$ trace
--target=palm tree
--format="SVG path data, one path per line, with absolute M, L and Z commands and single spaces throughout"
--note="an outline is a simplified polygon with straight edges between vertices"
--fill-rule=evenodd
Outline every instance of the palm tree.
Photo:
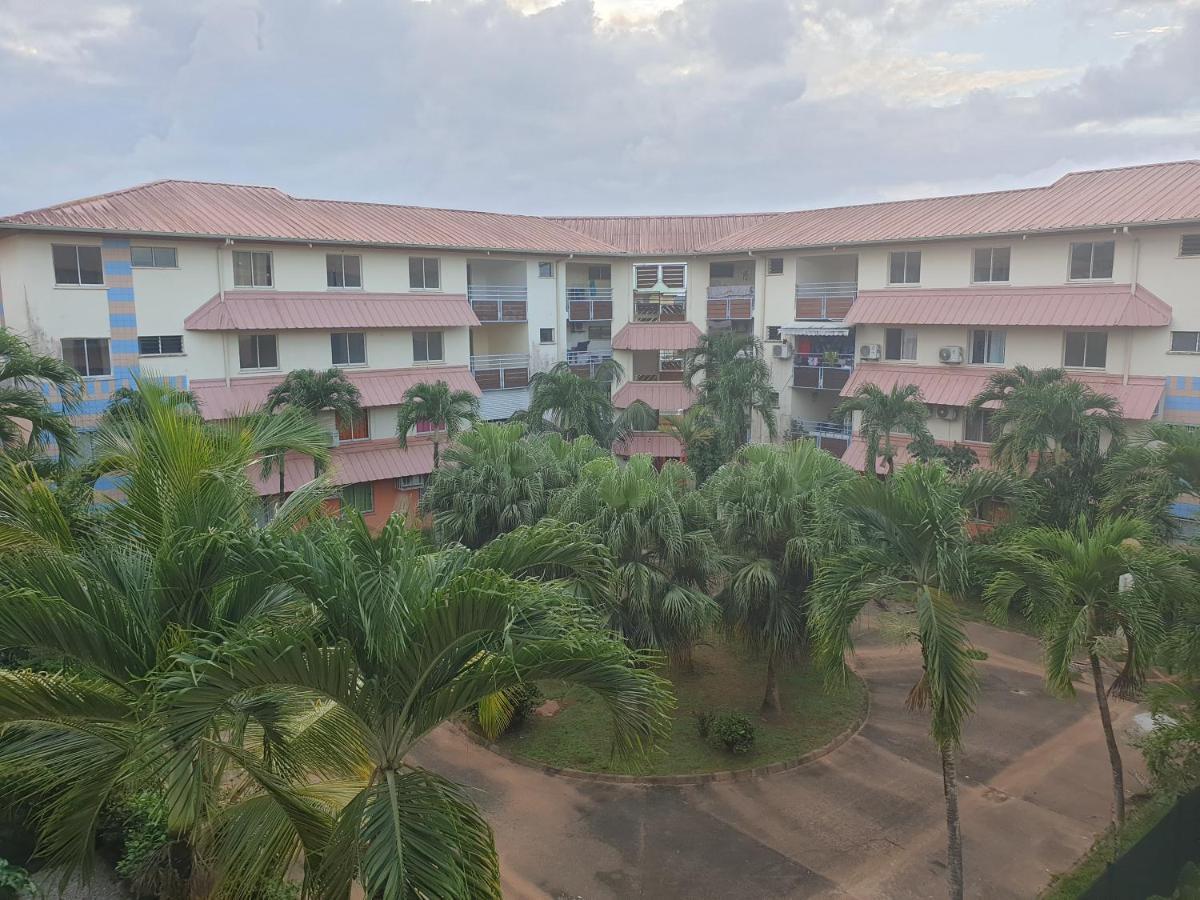
M 659 430 L 676 438 L 681 446 L 681 462 L 687 465 L 689 454 L 693 451 L 709 445 L 717 436 L 717 430 L 711 414 L 704 406 L 694 406 L 682 415 L 664 416 Z
M 1101 507 L 1108 516 L 1127 512 L 1153 524 L 1160 535 L 1170 537 L 1175 525 L 1170 514 L 1171 505 L 1179 496 L 1200 494 L 1200 432 L 1162 422 L 1149 424 L 1127 444 L 1108 455 L 1100 480 L 1104 492 Z
M 103 415 L 103 421 L 107 424 L 115 424 L 127 419 L 145 420 L 148 415 L 146 407 L 147 398 L 138 387 L 127 387 L 123 386 L 114 391 Z M 190 391 L 168 388 L 163 391 L 155 394 L 156 400 L 163 403 L 179 407 L 184 412 L 199 413 L 197 398 Z
M 337 368 L 331 368 L 320 372 L 310 369 L 291 370 L 281 383 L 270 389 L 265 406 L 267 412 L 273 413 L 283 408 L 298 409 L 315 418 L 318 413 L 327 410 L 332 411 L 338 419 L 347 422 L 362 414 L 361 399 L 359 389 Z M 264 475 L 269 474 L 273 459 L 278 468 L 279 495 L 282 500 L 285 494 L 285 457 L 282 451 L 267 459 L 264 468 Z
M 796 654 L 807 638 L 806 594 L 816 562 L 833 551 L 844 531 L 838 498 L 842 487 L 855 478 L 849 469 L 810 442 L 802 441 L 785 446 L 755 445 L 745 447 L 704 486 L 713 506 L 717 541 L 734 557 L 733 569 L 717 599 L 722 605 L 725 621 L 732 634 L 766 657 L 767 669 L 763 711 L 774 715 L 782 712 L 777 677 L 778 663 Z
M 433 463 L 435 472 L 440 466 L 440 441 L 438 435 L 445 433 L 447 441 L 452 442 L 464 431 L 468 429 L 479 417 L 479 399 L 467 390 L 452 390 L 444 380 L 433 383 L 419 383 L 407 389 L 397 411 L 397 438 L 401 448 L 407 448 L 408 432 L 418 425 L 426 425 L 432 428 L 434 457 Z
M 919 388 L 913 385 L 895 385 L 887 393 L 874 384 L 863 384 L 852 396 L 841 403 L 833 412 L 835 418 L 845 418 L 856 412 L 862 414 L 859 429 L 866 442 L 866 473 L 877 475 L 876 460 L 882 455 L 886 466 L 884 477 L 889 479 L 895 472 L 894 460 L 895 450 L 892 441 L 893 434 L 899 432 L 909 434 L 914 444 L 932 440 L 926 424 L 930 412 L 921 400 Z
M 1129 517 L 1119 517 L 1090 526 L 1082 516 L 1073 529 L 1039 528 L 1025 530 L 1013 536 L 1003 567 L 986 588 L 985 597 L 994 616 L 1002 620 L 1011 604 L 1018 603 L 1044 636 L 1046 677 L 1050 689 L 1067 696 L 1074 696 L 1073 664 L 1080 655 L 1087 657 L 1112 770 L 1113 790 L 1113 819 L 1118 835 L 1126 820 L 1122 762 L 1111 719 L 1107 696 L 1131 697 L 1143 683 L 1155 649 L 1164 636 L 1164 610 L 1193 603 L 1200 597 L 1200 586 L 1176 552 L 1155 543 L 1148 524 Z M 1106 689 L 1102 661 L 1105 646 L 1117 641 L 1124 664 Z
M 1021 485 L 1007 473 L 976 470 L 957 480 L 940 464 L 912 462 L 888 480 L 860 479 L 842 493 L 843 508 L 859 530 L 859 536 L 847 549 L 822 564 L 810 593 L 810 627 L 818 659 L 831 674 L 844 675 L 848 670 L 846 656 L 852 649 L 851 626 L 867 602 L 894 601 L 913 607 L 914 615 L 905 618 L 904 634 L 919 644 L 923 673 L 908 695 L 909 708 L 931 710 L 931 735 L 940 753 L 947 816 L 949 894 L 957 900 L 963 897 L 963 869 L 956 769 L 956 755 L 965 722 L 973 710 L 978 685 L 973 652 L 957 609 L 977 568 L 987 561 L 988 548 L 973 543 L 968 532 L 969 511 L 985 500 L 1011 502 L 1021 496 Z
M 499 868 L 490 827 L 456 785 L 412 763 L 409 751 L 430 731 L 490 696 L 544 679 L 568 681 L 597 693 L 613 717 L 615 749 L 624 753 L 647 750 L 666 733 L 670 696 L 665 682 L 647 667 L 653 658 L 630 650 L 603 629 L 557 577 L 604 580 L 608 575 L 605 554 L 580 529 L 553 523 L 515 530 L 475 553 L 459 548 L 428 554 L 421 539 L 395 518 L 374 538 L 357 516 L 345 521 L 327 520 L 294 540 L 304 564 L 295 571 L 320 616 L 318 621 L 282 629 L 261 629 L 225 646 L 173 678 L 171 707 L 187 711 L 176 718 L 175 739 L 188 745 L 245 705 L 318 702 L 331 707 L 318 747 L 333 776 L 320 767 L 288 782 L 252 763 L 247 773 L 257 780 L 260 806 L 241 831 L 266 853 L 242 852 L 238 873 L 251 884 L 281 870 L 280 862 L 302 849 L 306 864 L 306 887 L 318 896 L 345 897 L 355 881 L 370 898 L 445 897 L 500 898 Z M 245 757 L 235 742 L 220 742 L 216 748 L 239 766 Z M 296 744 L 284 734 L 276 750 L 286 760 Z
M 615 413 L 610 398 L 610 384 L 613 379 L 623 377 L 624 371 L 614 360 L 608 360 L 600 367 L 593 378 L 584 378 L 573 373 L 568 363 L 560 362 L 547 371 L 535 373 L 530 380 L 530 404 L 521 418 L 532 430 L 540 428 L 548 420 L 568 441 L 587 435 L 602 446 L 609 447 L 613 438 Z
M 717 332 L 701 336 L 698 346 L 685 352 L 683 383 L 691 389 L 701 377 L 698 389 L 700 403 L 709 409 L 718 424 L 726 458 L 747 441 L 753 415 L 757 414 L 762 420 L 770 438 L 776 438 L 778 394 L 772 386 L 769 367 L 762 355 L 762 345 L 755 336 L 731 332 Z
M 79 374 L 62 360 L 38 354 L 14 332 L 0 326 L 0 448 L 10 454 L 16 453 L 26 457 L 41 450 L 49 438 L 55 441 L 62 455 L 70 455 L 75 449 L 75 433 L 68 416 L 81 397 L 82 383 Z M 56 389 L 62 412 L 53 409 L 43 393 L 43 384 Z M 21 422 L 28 422 L 28 435 L 22 426 Z
M 557 434 L 527 434 L 519 423 L 479 423 L 445 452 L 445 464 L 433 475 L 420 506 L 433 516 L 435 534 L 440 542 L 458 542 L 470 547 L 480 547 L 499 535 L 524 525 L 532 525 L 545 516 L 552 495 L 577 481 L 584 464 L 605 454 L 589 436 L 570 443 Z
M 587 464 L 575 484 L 561 493 L 551 506 L 551 515 L 562 521 L 580 523 L 596 536 L 614 558 L 615 572 L 606 599 L 608 621 L 633 647 L 660 649 L 685 666 L 690 660 L 691 648 L 715 620 L 719 609 L 706 590 L 720 563 L 703 498 L 694 490 L 691 473 L 685 466 L 670 461 L 658 472 L 649 457 L 638 455 L 622 466 L 609 456 Z

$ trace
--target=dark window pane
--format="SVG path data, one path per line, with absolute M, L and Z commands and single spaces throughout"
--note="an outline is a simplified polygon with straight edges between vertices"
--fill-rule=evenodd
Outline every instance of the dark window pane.
M 131 262 L 134 267 L 152 267 L 155 265 L 154 254 L 154 249 L 150 247 L 141 247 L 135 246 L 131 248 Z
M 773 275 L 782 274 L 784 260 L 781 258 L 775 257 L 777 258 L 769 258 L 767 273 Z
M 1070 279 L 1085 279 L 1091 277 L 1091 263 L 1092 243 L 1086 242 L 1084 243 L 1076 243 L 1071 245 Z
M 340 365 L 345 365 L 347 361 L 346 339 L 346 335 L 342 334 L 331 334 L 331 352 L 332 362 L 335 366 Z
M 900 359 L 902 338 L 902 329 L 887 329 L 885 335 L 885 358 L 895 360 Z
M 440 286 L 440 267 L 438 258 L 426 258 L 424 261 L 424 286 L 429 289 L 438 289 Z
M 168 335 L 159 337 L 160 348 L 160 352 L 165 354 L 170 353 L 181 353 L 183 350 L 183 340 L 182 335 Z
M 734 264 L 731 262 L 714 262 L 710 264 L 710 278 L 732 278 L 734 275 Z
M 258 340 L 259 368 L 274 368 L 278 367 L 278 362 L 276 338 L 274 335 L 259 335 Z
M 973 280 L 977 282 L 986 282 L 991 280 L 991 251 L 984 249 L 976 249 L 974 252 L 974 269 Z
M 1172 333 L 1171 350 L 1185 352 L 1197 352 L 1200 348 L 1200 332 L 1179 331 Z
M 98 285 L 103 284 L 103 271 L 101 257 L 101 251 L 99 247 L 79 246 L 78 251 L 80 276 L 80 284 Z
M 176 248 L 170 247 L 157 247 L 153 249 L 153 263 L 155 267 L 172 268 L 177 267 L 177 253 Z
M 144 355 L 154 355 L 160 353 L 160 339 L 156 336 L 139 336 L 139 354 Z
M 442 340 L 443 336 L 441 332 L 430 332 L 428 335 L 428 356 L 429 360 L 443 360 L 443 351 Z
M 906 283 L 919 283 L 921 279 L 920 277 L 921 267 L 921 253 L 914 251 L 907 253 L 905 279 Z
M 1010 272 L 1010 249 L 1006 247 L 1004 248 L 996 248 L 992 250 L 991 271 L 991 281 L 1005 282 L 1009 280 Z
M 1094 368 L 1103 368 L 1106 363 L 1106 356 L 1107 334 L 1103 332 L 1088 332 L 1087 337 L 1085 359 L 1084 366 Z
M 905 277 L 905 254 L 900 252 L 894 252 L 890 254 L 890 262 L 889 283 L 904 283 Z
M 326 260 L 327 276 L 327 287 L 343 287 L 344 283 L 342 262 L 343 257 L 336 254 L 327 254 Z
M 80 284 L 79 279 L 76 249 L 74 245 L 52 245 L 52 254 L 56 284 Z
M 972 364 L 981 364 L 986 362 L 987 336 L 987 332 L 982 330 L 975 330 L 973 334 L 971 357 Z
M 87 343 L 88 365 L 88 374 L 92 376 L 106 376 L 111 374 L 111 368 L 109 352 L 109 339 L 89 339 Z
M 410 275 L 410 288 L 420 289 L 424 287 L 423 263 L 421 259 L 416 257 L 410 257 L 409 261 Z
M 344 279 L 344 286 L 348 288 L 362 288 L 361 265 L 361 257 L 356 255 L 347 255 L 343 257 Z
M 249 335 L 239 336 L 239 364 L 242 369 L 249 369 L 258 367 L 255 336 Z
M 356 364 L 363 364 L 365 361 L 365 335 L 362 333 L 351 333 L 346 336 L 347 342 L 347 354 L 349 363 Z
M 87 360 L 85 342 L 81 339 L 62 339 L 62 350 L 63 360 L 77 372 L 81 374 L 87 374 Z
M 253 254 L 253 282 L 255 286 L 269 287 L 273 285 L 272 270 L 272 259 L 270 253 L 262 252 L 257 252 Z
M 235 286 L 253 286 L 253 269 L 251 257 L 251 253 L 244 251 L 235 251 L 233 254 L 234 276 L 234 282 Z
M 428 360 L 426 333 L 422 332 L 413 332 L 413 353 L 414 361 L 423 362 Z
M 988 345 L 986 362 L 993 364 L 1003 364 L 1005 359 L 1006 337 L 1006 331 L 992 331 L 988 333 Z
M 1093 249 L 1091 278 L 1106 279 L 1112 277 L 1115 251 L 1115 242 L 1111 241 L 1095 242 Z
M 1069 367 L 1083 367 L 1086 338 L 1084 332 L 1067 332 L 1065 341 L 1064 364 Z

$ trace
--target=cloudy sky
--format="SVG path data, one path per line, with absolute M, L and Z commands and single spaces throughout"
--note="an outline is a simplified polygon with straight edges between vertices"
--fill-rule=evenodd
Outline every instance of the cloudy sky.
M 0 214 L 164 177 L 271 184 L 297 195 L 528 212 L 605 213 L 759 211 L 1039 184 L 1074 169 L 1200 156 L 1200 0 L 442 0 L 0 0 Z

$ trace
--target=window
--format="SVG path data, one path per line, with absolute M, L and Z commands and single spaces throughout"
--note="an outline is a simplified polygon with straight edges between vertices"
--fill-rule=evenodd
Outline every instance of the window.
M 885 335 L 885 358 L 889 360 L 915 360 L 917 356 L 917 333 L 915 329 L 903 328 L 887 328 Z
M 588 340 L 607 341 L 611 341 L 611 323 L 597 323 L 587 325 L 587 332 Z
M 538 263 L 538 278 L 554 278 L 554 263 L 549 261 L 542 261 Z
M 428 434 L 443 430 L 442 428 L 427 420 L 423 420 L 416 423 L 413 430 L 417 434 Z
M 373 513 L 374 509 L 374 482 L 364 482 L 355 484 L 347 485 L 341 490 L 341 501 L 343 509 L 356 511 L 361 514 Z
M 687 263 L 670 263 L 668 264 L 638 264 L 634 266 L 634 273 L 635 279 L 634 288 L 635 292 L 653 292 L 660 279 L 669 293 L 686 293 L 687 275 Z
M 273 287 L 273 262 L 271 252 L 263 251 L 233 251 L 234 283 L 235 287 Z
M 159 336 L 138 336 L 139 356 L 151 356 L 179 354 L 183 352 L 183 340 L 182 335 L 163 335 Z
M 60 285 L 100 285 L 104 283 L 100 246 L 70 245 L 62 245 L 54 244 L 52 248 L 52 257 L 55 274 L 55 284 Z
M 734 278 L 734 263 L 730 262 L 712 262 L 710 265 L 710 279 L 725 278 Z
M 555 328 L 539 328 L 539 342 L 542 344 L 555 344 Z
M 327 286 L 331 288 L 362 288 L 361 256 L 346 254 L 326 254 Z
M 369 418 L 366 410 L 361 410 L 348 421 L 338 414 L 335 418 L 339 441 L 352 441 L 365 440 L 369 438 Z
M 439 331 L 418 331 L 413 333 L 413 356 L 415 362 L 443 362 L 443 333 Z
M 980 365 L 1000 365 L 1004 363 L 1005 355 L 1006 331 L 984 330 L 973 330 L 972 337 L 970 363 Z
M 972 280 L 977 283 L 996 282 L 1008 282 L 1010 278 L 1010 247 L 996 247 L 994 248 L 979 248 L 974 250 L 973 276 Z
M 1106 364 L 1107 333 L 1100 331 L 1091 331 L 1087 332 L 1066 332 L 1065 339 L 1064 365 L 1068 367 L 1087 368 L 1104 368 Z
M 659 350 L 659 368 L 660 372 L 674 371 L 682 371 L 683 367 L 683 355 L 680 351 L 666 350 Z
M 111 367 L 108 338 L 63 338 L 62 343 L 63 360 L 83 377 L 111 376 Z
M 417 290 L 433 290 L 440 289 L 440 259 L 427 257 L 409 257 L 410 279 L 410 288 Z
M 611 281 L 611 266 L 607 264 L 601 264 L 599 265 L 590 265 L 587 270 L 588 274 L 587 276 L 589 281 Z
M 772 257 L 768 259 L 767 266 L 767 275 L 779 275 L 783 274 L 784 265 L 784 261 L 782 257 Z
M 773 342 L 782 341 L 781 326 L 767 326 L 766 340 Z
M 332 362 L 334 366 L 360 366 L 366 364 L 365 343 L 365 333 L 334 333 L 330 335 Z
M 1180 256 L 1191 257 L 1200 257 L 1200 233 L 1182 235 L 1180 245 Z
M 920 282 L 921 264 L 921 253 L 917 251 L 894 251 L 889 254 L 889 284 L 916 284 Z
M 404 476 L 397 478 L 396 483 L 397 490 L 404 491 L 417 490 L 422 497 L 424 495 L 430 476 L 423 474 Z
M 1070 251 L 1070 280 L 1094 279 L 1107 279 L 1112 277 L 1115 251 L 1115 241 L 1104 241 L 1072 243 Z
M 988 409 L 975 410 L 967 409 L 964 421 L 964 440 L 985 443 L 991 443 L 994 439 L 995 434 L 992 424 L 993 411 Z
M 178 268 L 176 247 L 131 246 L 131 263 L 134 268 Z
M 1182 352 L 1195 353 L 1200 352 L 1200 332 L 1190 331 L 1173 331 L 1171 334 L 1171 351 L 1176 352 Z
M 261 369 L 278 369 L 277 337 L 273 334 L 252 334 L 239 336 L 239 352 L 240 368 L 244 370 Z

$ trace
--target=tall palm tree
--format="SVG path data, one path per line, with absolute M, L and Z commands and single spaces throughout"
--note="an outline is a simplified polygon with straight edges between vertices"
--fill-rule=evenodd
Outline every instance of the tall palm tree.
M 609 456 L 586 465 L 575 485 L 562 492 L 551 505 L 551 515 L 562 521 L 583 524 L 606 547 L 614 560 L 615 570 L 606 601 L 608 621 L 633 647 L 659 649 L 669 654 L 676 663 L 688 665 L 692 647 L 716 619 L 718 607 L 707 591 L 710 580 L 718 573 L 719 555 L 710 530 L 706 504 L 694 488 L 690 471 L 679 463 L 669 462 L 656 472 L 650 457 L 638 455 L 622 466 Z
M 116 423 L 128 419 L 144 421 L 147 417 L 147 396 L 137 387 L 129 387 L 123 386 L 114 391 L 103 415 L 103 421 L 108 424 Z M 198 413 L 198 401 L 191 391 L 168 388 L 155 394 L 156 401 L 175 406 L 192 413 Z
M 886 466 L 884 477 L 889 479 L 895 472 L 895 448 L 892 441 L 893 434 L 898 432 L 910 435 L 913 443 L 932 442 L 926 423 L 930 412 L 921 399 L 919 388 L 913 385 L 895 385 L 887 393 L 874 384 L 864 384 L 850 397 L 841 403 L 833 412 L 835 418 L 845 418 L 856 412 L 861 414 L 860 431 L 866 442 L 866 473 L 877 475 L 876 460 L 882 455 Z
M 452 442 L 479 418 L 479 399 L 467 390 L 452 390 L 444 380 L 433 383 L 419 383 L 407 389 L 397 411 L 397 438 L 401 448 L 407 448 L 408 432 L 418 425 L 431 426 L 434 455 L 433 465 L 436 472 L 440 465 L 440 434 L 445 433 L 447 441 Z
M 698 388 L 700 403 L 711 411 L 718 424 L 725 454 L 729 456 L 747 441 L 753 416 L 758 414 L 772 440 L 776 437 L 778 394 L 772 385 L 769 367 L 763 357 L 761 344 L 756 337 L 732 332 L 717 332 L 701 336 L 698 346 L 685 352 L 683 383 L 691 389 L 700 377 Z
M 986 588 L 985 597 L 995 617 L 1002 619 L 1011 605 L 1017 602 L 1044 636 L 1046 677 L 1050 689 L 1067 696 L 1074 696 L 1073 665 L 1078 656 L 1087 658 L 1112 770 L 1113 792 L 1112 819 L 1119 833 L 1126 819 L 1123 768 L 1107 699 L 1110 694 L 1130 698 L 1143 683 L 1155 649 L 1164 636 L 1164 610 L 1194 602 L 1200 597 L 1200 585 L 1176 552 L 1155 543 L 1148 524 L 1129 517 L 1119 517 L 1090 526 L 1082 516 L 1073 529 L 1033 528 L 1015 534 L 1001 569 Z M 1102 657 L 1106 643 L 1118 640 L 1124 660 L 1113 682 L 1105 687 Z
M 774 715 L 781 712 L 777 672 L 779 662 L 797 653 L 807 638 L 806 595 L 816 563 L 836 548 L 846 533 L 838 499 L 842 488 L 854 479 L 853 473 L 836 459 L 805 440 L 784 446 L 756 445 L 745 447 L 704 486 L 713 505 L 717 542 L 734 558 L 733 569 L 717 599 L 721 603 L 726 625 L 735 636 L 766 657 L 767 669 L 763 711 Z
M 79 374 L 62 360 L 38 354 L 17 334 L 0 326 L 0 448 L 11 455 L 15 453 L 26 457 L 41 451 L 48 439 L 53 439 L 64 457 L 70 455 L 75 449 L 75 433 L 68 416 L 81 397 L 82 383 Z M 55 389 L 60 400 L 62 412 L 54 410 L 43 393 L 43 385 L 50 385 Z M 24 426 L 21 422 L 28 422 L 28 435 Z
M 575 374 L 567 363 L 560 362 L 547 371 L 535 373 L 530 380 L 530 403 L 522 418 L 533 431 L 548 421 L 569 441 L 587 435 L 602 446 L 609 447 L 613 438 L 615 416 L 610 397 L 610 385 L 613 380 L 623 377 L 624 371 L 614 360 L 609 360 L 598 369 L 595 377 L 585 378 Z
M 565 680 L 597 693 L 611 714 L 617 751 L 646 750 L 665 734 L 670 697 L 665 682 L 648 668 L 651 657 L 631 651 L 603 629 L 556 576 L 602 580 L 608 576 L 605 554 L 578 529 L 553 523 L 515 530 L 475 553 L 458 548 L 428 555 L 422 540 L 394 519 L 374 538 L 356 516 L 344 522 L 327 520 L 295 539 L 304 563 L 296 573 L 320 616 L 317 621 L 283 629 L 262 629 L 219 647 L 209 658 L 193 660 L 191 671 L 173 676 L 174 739 L 189 746 L 244 705 L 316 702 L 331 708 L 318 745 L 330 771 L 311 769 L 305 778 L 285 780 L 251 761 L 246 771 L 258 782 L 256 811 L 244 811 L 241 833 L 265 851 L 239 854 L 237 872 L 251 884 L 283 870 L 281 864 L 302 849 L 306 865 L 306 887 L 319 897 L 344 897 L 356 881 L 367 896 L 397 900 L 410 897 L 500 898 L 499 868 L 490 827 L 456 785 L 410 761 L 412 747 L 433 729 L 490 696 L 542 679 Z M 216 748 L 240 766 L 246 756 L 234 742 L 220 742 Z M 284 734 L 275 747 L 283 760 L 297 747 Z
M 1181 495 L 1200 495 L 1200 432 L 1175 425 L 1160 422 L 1149 424 L 1126 444 L 1108 456 L 1100 480 L 1103 489 L 1102 510 L 1107 514 L 1129 513 L 1151 523 L 1162 537 L 1170 537 L 1175 526 L 1170 513 L 1171 506 Z
M 342 371 L 334 367 L 320 372 L 310 369 L 291 370 L 281 383 L 270 390 L 265 406 L 267 411 L 273 413 L 283 408 L 298 409 L 313 417 L 323 411 L 331 411 L 340 419 L 347 422 L 362 414 L 361 397 L 358 388 L 348 380 Z M 268 474 L 272 463 L 278 467 L 279 496 L 281 500 L 285 494 L 285 456 L 280 452 L 266 459 L 264 474 Z
M 963 897 L 963 868 L 956 768 L 956 758 L 965 722 L 973 710 L 978 685 L 972 650 L 957 607 L 989 549 L 973 543 L 968 532 L 969 511 L 985 500 L 1009 502 L 1021 496 L 1021 486 L 1010 474 L 978 470 L 956 480 L 939 464 L 912 462 L 888 480 L 860 479 L 841 494 L 845 510 L 859 530 L 859 537 L 848 548 L 821 565 L 810 595 L 810 625 L 818 660 L 833 674 L 844 674 L 848 669 L 846 657 L 853 647 L 850 627 L 868 601 L 894 601 L 913 608 L 904 633 L 921 647 L 922 675 L 908 695 L 909 708 L 930 710 L 931 734 L 940 754 L 947 816 L 949 895 L 956 900 Z

